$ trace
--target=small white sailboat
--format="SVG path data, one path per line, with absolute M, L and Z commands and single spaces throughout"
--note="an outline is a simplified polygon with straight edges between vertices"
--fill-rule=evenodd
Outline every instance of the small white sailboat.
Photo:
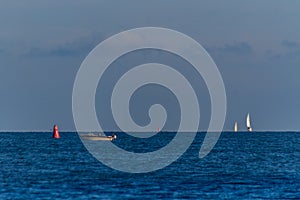
M 252 129 L 250 121 L 250 114 L 248 113 L 246 120 L 247 130 L 250 132 L 252 132 Z
M 238 132 L 238 126 L 237 122 L 235 122 L 234 127 L 234 132 Z

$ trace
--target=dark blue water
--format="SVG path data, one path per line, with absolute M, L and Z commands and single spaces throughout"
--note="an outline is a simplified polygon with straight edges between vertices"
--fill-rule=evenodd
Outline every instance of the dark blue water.
M 203 159 L 198 159 L 198 153 L 205 133 L 198 133 L 193 144 L 183 156 L 171 165 L 163 169 L 154 172 L 143 174 L 130 174 L 117 171 L 105 166 L 90 155 L 81 142 L 76 133 L 61 133 L 61 139 L 56 140 L 51 138 L 51 133 L 0 133 L 0 199 L 124 199 L 128 198 L 177 199 L 189 198 L 196 199 L 210 198 L 218 199 L 229 198 L 236 199 L 269 198 L 273 199 L 300 198 L 300 133 L 290 132 L 285 133 L 273 132 L 255 133 L 222 133 L 221 138 L 211 153 Z M 134 149 L 133 146 L 144 151 L 152 151 L 164 137 L 173 137 L 173 133 L 163 133 L 143 145 L 136 143 L 135 139 L 130 140 L 119 132 L 116 144 L 128 149 Z

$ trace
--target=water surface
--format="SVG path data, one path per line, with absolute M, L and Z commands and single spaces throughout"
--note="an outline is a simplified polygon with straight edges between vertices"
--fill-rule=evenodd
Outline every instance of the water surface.
M 230 198 L 234 199 L 265 198 L 279 199 L 290 198 L 300 198 L 300 133 L 294 132 L 268 132 L 238 133 L 224 132 L 212 152 L 202 159 L 197 158 L 205 133 L 198 133 L 192 145 L 185 154 L 168 167 L 154 172 L 143 174 L 132 174 L 116 171 L 104 165 L 95 159 L 84 147 L 76 133 L 61 133 L 61 139 L 51 139 L 51 133 L 8 133 L 0 133 L 0 199 L 91 199 L 95 198 L 106 199 L 147 198 L 155 199 L 210 198 Z M 175 133 L 162 133 L 147 140 L 129 137 L 122 133 L 118 133 L 118 139 L 115 144 L 125 149 L 135 152 L 145 152 L 155 150 L 167 144 L 173 137 Z

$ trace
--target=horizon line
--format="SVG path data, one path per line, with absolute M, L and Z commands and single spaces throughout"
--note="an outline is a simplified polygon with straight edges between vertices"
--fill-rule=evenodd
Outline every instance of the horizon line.
M 0 133 L 7 132 L 45 132 L 52 132 L 52 129 L 48 129 L 50 130 L 0 130 Z M 300 130 L 281 130 L 277 129 L 279 130 L 255 130 L 251 132 L 300 132 Z M 119 133 L 124 132 L 122 133 L 131 132 L 141 133 L 152 132 L 156 132 L 158 131 L 138 131 L 140 132 L 134 131 L 129 131 L 111 130 L 105 130 L 102 132 L 117 132 Z M 91 132 L 95 133 L 100 131 L 86 131 L 68 130 L 59 130 L 59 132 L 87 132 L 85 133 Z M 214 130 L 209 132 L 234 132 L 234 130 L 224 130 L 218 131 Z M 176 132 L 178 131 L 176 130 L 162 130 L 158 132 Z M 195 131 L 188 130 L 180 131 L 181 132 L 190 132 L 188 133 L 195 132 Z M 240 130 L 236 132 L 248 132 L 246 128 L 245 130 Z M 207 132 L 207 130 L 197 130 L 197 132 Z

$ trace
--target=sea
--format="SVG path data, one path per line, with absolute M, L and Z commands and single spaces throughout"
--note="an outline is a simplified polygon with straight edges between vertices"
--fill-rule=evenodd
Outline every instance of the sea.
M 53 139 L 51 132 L 0 132 L 0 199 L 300 199 L 300 132 L 240 132 L 236 133 L 230 132 L 223 132 L 213 150 L 204 158 L 199 159 L 199 151 L 206 133 L 202 132 L 197 133 L 193 143 L 179 159 L 164 168 L 148 173 L 129 173 L 115 170 L 103 164 L 91 155 L 85 147 L 76 132 L 60 132 L 61 139 Z M 117 133 L 117 139 L 114 144 L 129 151 L 138 152 L 151 152 L 170 142 L 176 133 L 168 132 L 161 132 L 154 137 L 147 139 L 136 138 L 123 133 Z

